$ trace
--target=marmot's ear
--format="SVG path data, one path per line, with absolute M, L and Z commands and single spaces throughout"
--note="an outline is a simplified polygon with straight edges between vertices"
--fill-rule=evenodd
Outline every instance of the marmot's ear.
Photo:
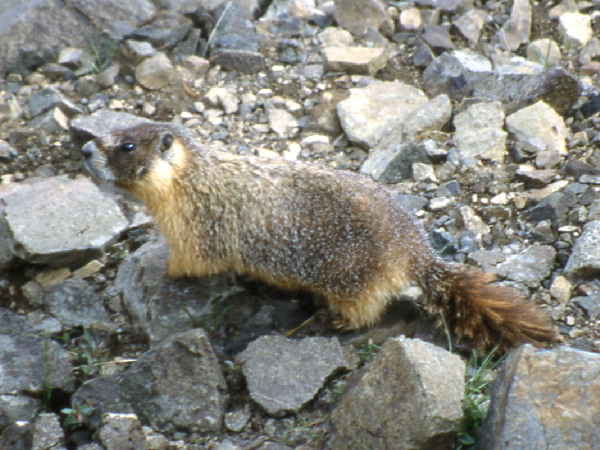
M 160 151 L 164 153 L 165 152 L 170 149 L 173 143 L 174 139 L 174 137 L 172 133 L 167 131 L 167 132 L 162 133 L 160 137 Z

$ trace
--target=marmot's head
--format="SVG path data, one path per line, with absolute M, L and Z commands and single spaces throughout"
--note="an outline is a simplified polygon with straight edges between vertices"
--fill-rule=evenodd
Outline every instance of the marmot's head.
M 165 123 L 153 123 L 149 122 L 113 132 L 90 141 L 83 146 L 82 153 L 85 167 L 91 174 L 100 179 L 111 183 L 118 187 L 128 190 L 135 190 L 147 182 L 151 183 L 158 179 L 163 182 L 169 180 L 172 176 L 175 168 L 184 164 L 187 138 L 185 131 L 176 125 Z

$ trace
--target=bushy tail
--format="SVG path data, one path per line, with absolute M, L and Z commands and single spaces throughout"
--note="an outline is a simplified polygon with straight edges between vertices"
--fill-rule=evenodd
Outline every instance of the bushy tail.
M 498 344 L 504 350 L 526 343 L 542 346 L 561 341 L 560 336 L 548 317 L 534 305 L 526 302 L 515 289 L 496 284 L 494 275 L 465 267 L 448 265 L 442 262 L 437 261 L 420 277 L 419 284 L 424 291 L 430 308 L 441 312 L 450 330 L 460 338 L 470 338 L 476 347 L 483 350 Z

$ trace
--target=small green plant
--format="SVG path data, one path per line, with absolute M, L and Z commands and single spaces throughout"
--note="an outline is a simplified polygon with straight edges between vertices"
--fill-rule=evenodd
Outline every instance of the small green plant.
M 114 56 L 117 47 L 118 41 L 112 41 L 104 48 L 91 41 L 90 42 L 90 47 L 93 54 L 93 60 L 91 63 L 91 71 L 96 74 L 97 74 L 108 68 Z
M 466 374 L 465 393 L 463 405 L 463 419 L 455 447 L 457 450 L 472 447 L 475 443 L 475 432 L 480 427 L 487 416 L 490 398 L 490 385 L 494 378 L 493 372 L 503 360 L 495 357 L 499 346 L 495 346 L 481 361 L 474 350 L 466 366 Z
M 95 376 L 101 375 L 102 369 L 106 362 L 107 358 L 107 351 L 104 345 L 98 342 L 90 332 L 84 326 L 82 336 L 70 342 L 76 341 L 74 345 L 70 350 L 73 356 L 74 364 L 76 364 L 75 369 L 84 381 Z
M 375 344 L 369 340 L 369 341 L 357 349 L 360 358 L 363 363 L 367 363 L 372 361 L 379 352 L 382 346 Z
M 83 425 L 86 419 L 90 416 L 93 411 L 93 406 L 86 404 L 74 404 L 72 408 L 65 408 L 61 409 L 61 413 L 65 416 L 64 423 L 65 427 L 70 429 L 77 428 Z

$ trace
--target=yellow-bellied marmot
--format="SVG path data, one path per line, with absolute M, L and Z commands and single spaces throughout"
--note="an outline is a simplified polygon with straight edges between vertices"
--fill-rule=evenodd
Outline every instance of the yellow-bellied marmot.
M 405 284 L 413 282 L 422 287 L 431 310 L 441 311 L 450 329 L 460 337 L 472 338 L 477 346 L 484 348 L 499 342 L 505 348 L 528 342 L 539 345 L 560 341 L 559 335 L 548 319 L 533 305 L 522 300 L 515 290 L 492 283 L 493 275 L 442 261 L 433 251 L 419 225 L 399 205 L 392 194 L 368 177 L 303 163 L 276 159 L 237 156 L 205 150 L 181 127 L 170 124 L 148 123 L 112 133 L 89 142 L 82 149 L 85 165 L 94 175 L 132 193 L 143 201 L 163 232 L 170 247 L 168 274 L 173 277 L 209 275 L 231 270 L 238 274 L 247 274 L 281 287 L 306 290 L 323 295 L 342 328 L 353 329 L 374 324 L 389 301 Z

